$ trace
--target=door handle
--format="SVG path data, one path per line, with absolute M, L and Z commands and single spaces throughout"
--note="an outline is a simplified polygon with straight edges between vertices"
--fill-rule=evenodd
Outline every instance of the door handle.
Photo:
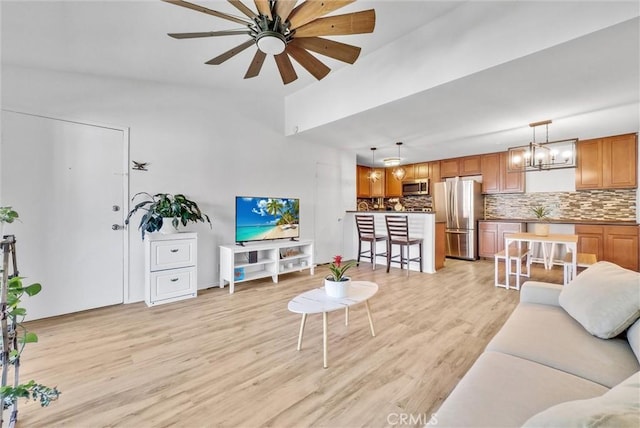
M 112 230 L 116 231 L 119 230 L 124 229 L 124 226 L 117 224 L 113 224 L 112 226 Z

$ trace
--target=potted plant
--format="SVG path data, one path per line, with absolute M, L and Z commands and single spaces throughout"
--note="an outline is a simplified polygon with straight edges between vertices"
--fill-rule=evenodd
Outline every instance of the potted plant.
M 19 216 L 17 212 L 13 210 L 11 206 L 0 207 L 0 240 L 4 235 L 4 227 L 5 223 L 13 223 Z
M 356 264 L 352 261 L 342 264 L 342 256 L 338 255 L 333 257 L 333 262 L 329 265 L 329 269 L 332 273 L 324 279 L 325 291 L 328 296 L 338 298 L 346 297 L 350 280 L 349 277 L 344 276 L 345 272 L 350 268 Z
M 177 194 L 173 195 L 166 193 L 159 193 L 154 195 L 144 192 L 140 192 L 133 196 L 132 201 L 140 195 L 146 196 L 147 199 L 137 204 L 129 213 L 124 224 L 129 224 L 130 218 L 140 209 L 145 211 L 141 219 L 139 226 L 143 240 L 146 232 L 151 232 L 172 233 L 176 231 L 179 224 L 186 226 L 188 222 L 208 222 L 211 228 L 211 222 L 209 216 L 201 212 L 196 202 L 189 200 L 182 194 Z
M 545 207 L 541 205 L 537 205 L 531 208 L 531 209 L 537 219 L 541 221 L 541 223 L 534 223 L 534 234 L 541 236 L 547 236 L 549 233 L 549 226 L 548 221 L 551 211 Z

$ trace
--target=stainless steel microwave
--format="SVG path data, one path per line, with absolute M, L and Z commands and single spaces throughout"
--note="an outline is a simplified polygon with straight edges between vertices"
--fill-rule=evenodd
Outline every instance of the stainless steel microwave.
M 429 195 L 429 179 L 417 179 L 415 180 L 408 180 L 402 182 L 402 192 L 403 196 L 418 195 Z

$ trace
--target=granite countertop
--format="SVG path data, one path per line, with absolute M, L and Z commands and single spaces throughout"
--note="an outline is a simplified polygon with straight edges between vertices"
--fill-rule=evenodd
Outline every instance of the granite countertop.
M 627 221 L 605 220 L 586 220 L 564 219 L 550 219 L 545 222 L 552 224 L 579 224 L 602 225 L 623 225 L 634 226 L 638 225 L 638 221 Z M 526 219 L 500 218 L 490 219 L 489 218 L 480 220 L 482 223 L 483 221 L 490 222 L 505 222 L 528 223 L 540 223 L 540 220 L 536 219 Z

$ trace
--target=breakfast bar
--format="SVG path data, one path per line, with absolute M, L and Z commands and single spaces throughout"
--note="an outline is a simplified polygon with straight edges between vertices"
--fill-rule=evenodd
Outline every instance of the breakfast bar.
M 374 216 L 376 235 L 387 235 L 385 219 L 385 215 L 406 215 L 408 218 L 410 237 L 423 238 L 423 248 L 422 271 L 426 273 L 435 273 L 442 263 L 438 262 L 440 258 L 444 259 L 444 253 L 441 258 L 439 252 L 436 247 L 436 227 L 435 214 L 430 212 L 376 211 L 347 211 L 345 216 L 344 225 L 344 239 L 345 257 L 348 259 L 357 259 L 358 235 L 355 220 L 355 215 L 361 214 Z M 419 262 L 411 261 L 408 268 L 413 271 L 420 271 Z M 376 264 L 382 265 L 386 265 L 386 258 L 379 255 L 376 259 Z M 418 250 L 415 246 L 410 249 L 409 258 L 417 257 Z M 378 242 L 378 253 L 385 253 L 384 242 Z

